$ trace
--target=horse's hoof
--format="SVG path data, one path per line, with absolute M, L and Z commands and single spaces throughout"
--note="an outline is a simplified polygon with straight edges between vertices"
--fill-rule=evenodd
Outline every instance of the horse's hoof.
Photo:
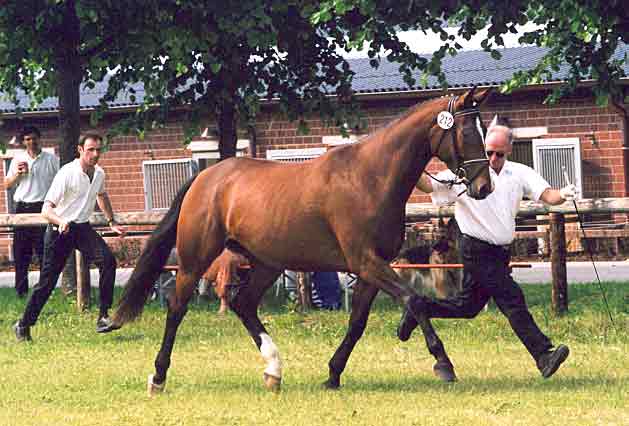
M 330 378 L 328 380 L 323 383 L 323 385 L 326 389 L 331 390 L 336 390 L 340 388 L 340 382 L 338 379 L 334 379 Z
M 147 392 L 149 397 L 152 397 L 157 395 L 163 393 L 165 386 L 166 383 L 158 384 L 154 382 L 154 375 L 152 374 L 148 376 L 147 388 Z
M 444 382 L 457 382 L 457 377 L 454 371 L 454 367 L 451 363 L 443 362 L 437 362 L 433 368 L 434 374 Z
M 280 378 L 264 373 L 264 381 L 265 387 L 269 390 L 273 392 L 279 392 L 281 387 L 281 378 Z

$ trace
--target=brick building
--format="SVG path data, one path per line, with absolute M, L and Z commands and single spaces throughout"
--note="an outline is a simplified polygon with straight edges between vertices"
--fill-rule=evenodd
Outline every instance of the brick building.
M 514 160 L 524 162 L 539 170 L 554 186 L 564 185 L 560 166 L 567 166 L 571 179 L 581 186 L 584 197 L 625 197 L 628 190 L 626 166 L 629 162 L 629 139 L 624 131 L 623 116 L 611 106 L 598 107 L 586 85 L 571 96 L 554 105 L 543 105 L 543 99 L 562 78 L 560 72 L 555 80 L 532 87 L 527 87 L 507 96 L 495 92 L 484 106 L 482 116 L 487 123 L 496 113 L 507 120 L 515 131 Z M 368 59 L 351 59 L 350 63 L 355 73 L 354 86 L 367 125 L 364 130 L 347 138 L 341 137 L 339 129 L 327 126 L 317 118 L 308 119 L 309 135 L 299 135 L 296 123 L 290 122 L 269 104 L 263 108 L 253 129 L 242 133 L 238 143 L 239 155 L 249 155 L 283 161 L 300 161 L 320 155 L 333 145 L 350 143 L 388 123 L 409 107 L 432 97 L 444 95 L 434 81 L 427 88 L 408 89 L 397 69 L 397 65 L 384 62 L 377 70 L 371 69 Z M 107 190 L 117 213 L 167 208 L 177 188 L 190 174 L 211 164 L 219 158 L 213 122 L 208 121 L 206 130 L 187 147 L 183 146 L 183 131 L 179 117 L 173 116 L 163 128 L 148 133 L 142 141 L 131 135 L 115 138 L 100 161 L 107 174 Z M 515 71 L 530 69 L 545 52 L 537 47 L 504 48 L 502 60 L 496 61 L 483 51 L 468 51 L 444 60 L 444 69 L 451 87 L 450 93 L 459 93 L 472 86 L 497 86 L 511 77 Z M 0 101 L 0 138 L 8 148 L 2 156 L 2 167 L 5 171 L 17 147 L 9 143 L 25 124 L 34 124 L 42 130 L 44 146 L 53 150 L 58 138 L 57 104 L 55 99 L 50 99 L 33 109 L 25 109 L 21 116 L 15 115 L 15 105 Z M 132 112 L 136 106 L 123 93 L 95 130 L 104 131 L 123 115 Z M 81 95 L 82 129 L 90 129 L 89 113 L 98 103 L 99 95 L 106 90 L 98 84 L 95 89 L 85 90 Z M 11 203 L 6 191 L 0 191 L 0 213 L 11 213 Z M 9 255 L 10 237 L 0 237 L 0 257 Z M 418 193 L 412 195 L 410 202 L 427 202 L 428 198 Z M 437 169 L 441 167 L 436 160 L 428 167 Z M 140 103 L 142 91 L 138 86 L 136 95 Z M 28 98 L 23 96 L 21 106 L 28 105 Z M 629 51 L 625 45 L 619 56 Z

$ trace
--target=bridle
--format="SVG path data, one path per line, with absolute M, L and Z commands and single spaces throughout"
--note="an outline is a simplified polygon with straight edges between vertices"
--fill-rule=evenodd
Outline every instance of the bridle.
M 454 112 L 454 106 L 459 96 L 451 97 L 448 103 L 448 111 L 454 119 L 451 127 L 443 130 L 435 151 L 433 152 L 431 147 L 431 156 L 435 156 L 438 152 L 442 143 L 445 138 L 446 134 L 450 134 L 450 138 L 457 166 L 454 172 L 457 178 L 449 180 L 442 180 L 437 178 L 433 175 L 426 171 L 424 172 L 433 179 L 441 183 L 446 184 L 451 187 L 457 184 L 464 184 L 468 187 L 479 176 L 482 171 L 480 165 L 489 164 L 488 157 L 466 160 L 459 150 L 456 139 L 456 121 L 457 117 L 461 117 L 469 115 L 474 115 L 480 121 L 480 110 L 476 107 L 466 109 Z M 475 168 L 472 174 L 470 168 Z M 482 130 L 479 129 L 482 138 Z

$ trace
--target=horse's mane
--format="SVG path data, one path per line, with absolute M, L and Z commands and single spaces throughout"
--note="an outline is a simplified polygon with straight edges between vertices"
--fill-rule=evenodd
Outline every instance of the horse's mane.
M 415 113 L 418 109 L 422 108 L 427 104 L 439 101 L 447 97 L 445 95 L 440 97 L 427 99 L 412 106 L 399 113 L 397 116 L 392 119 L 384 126 L 372 133 L 363 136 L 355 143 L 361 142 L 379 134 L 387 131 L 401 121 L 407 118 Z

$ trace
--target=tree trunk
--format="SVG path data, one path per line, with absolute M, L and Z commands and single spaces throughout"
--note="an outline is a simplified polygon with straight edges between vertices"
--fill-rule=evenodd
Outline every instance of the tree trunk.
M 218 108 L 218 120 L 219 142 L 219 148 L 220 160 L 236 156 L 237 136 L 237 118 L 236 109 L 234 103 L 230 101 L 222 101 Z
M 76 12 L 75 0 L 65 2 L 64 18 L 60 30 L 64 35 L 56 45 L 54 54 L 58 77 L 57 86 L 59 109 L 59 153 L 61 165 L 71 162 L 76 156 L 80 130 L 80 85 L 82 78 L 82 65 L 79 53 L 80 35 L 80 22 Z M 64 285 L 64 292 L 68 289 L 76 289 L 76 271 L 68 275 L 66 267 L 62 281 Z

